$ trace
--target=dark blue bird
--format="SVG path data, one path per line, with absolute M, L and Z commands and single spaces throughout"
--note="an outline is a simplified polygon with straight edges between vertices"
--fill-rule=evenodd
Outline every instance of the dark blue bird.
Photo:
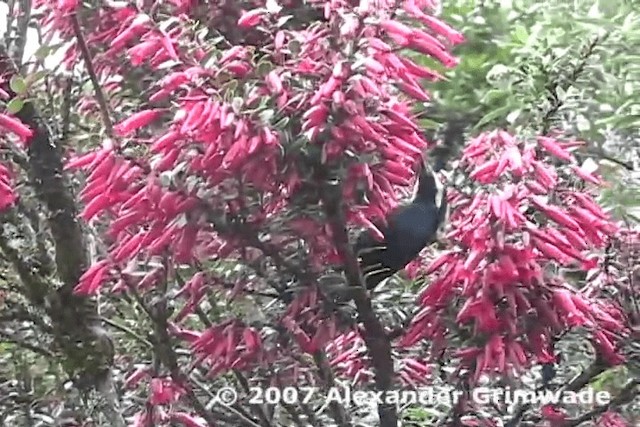
M 439 170 L 444 166 L 440 161 L 433 170 L 425 161 L 419 177 L 418 187 L 415 197 L 410 204 L 398 208 L 387 218 L 387 227 L 380 228 L 385 240 L 379 241 L 366 231 L 360 235 L 354 248 L 355 253 L 359 260 L 361 269 L 367 288 L 372 290 L 381 282 L 405 267 L 409 263 L 418 256 L 422 249 L 435 241 L 439 230 L 446 220 L 447 205 L 446 200 L 446 191 L 434 172 Z

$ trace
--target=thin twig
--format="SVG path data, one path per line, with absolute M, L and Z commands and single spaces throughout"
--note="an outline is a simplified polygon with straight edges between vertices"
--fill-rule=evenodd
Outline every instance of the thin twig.
M 592 381 L 597 376 L 606 370 L 606 366 L 597 358 L 589 367 L 585 369 L 562 388 L 562 391 L 576 392 L 580 390 Z M 515 409 L 514 414 L 510 420 L 505 423 L 505 427 L 518 427 L 523 420 L 527 411 L 533 406 L 529 403 L 521 405 Z
M 101 320 L 108 325 L 128 335 L 137 341 L 141 343 L 150 348 L 154 345 L 149 341 L 135 332 L 131 329 L 112 320 L 106 317 L 101 317 Z
M 16 44 L 14 54 L 14 60 L 23 71 L 23 60 L 27 39 L 27 35 L 31 19 L 32 5 L 31 0 L 20 0 L 19 4 L 21 13 L 18 17 L 17 22 L 17 31 Z
M 563 89 L 565 90 L 576 82 L 584 70 L 588 60 L 594 52 L 597 45 L 606 39 L 607 35 L 602 36 L 597 36 L 593 38 L 580 55 L 578 64 L 573 68 L 568 76 L 564 79 L 559 79 L 548 83 L 546 88 L 548 92 L 548 100 L 551 106 L 542 116 L 540 125 L 542 129 L 542 135 L 546 135 L 550 129 L 552 119 L 564 104 L 564 100 L 559 99 L 558 94 L 558 89 Z
M 171 377 L 174 382 L 181 385 L 185 391 L 185 396 L 198 415 L 204 419 L 210 425 L 215 425 L 218 421 L 214 415 L 213 411 L 209 411 L 196 395 L 192 387 L 189 385 L 188 378 L 181 369 L 178 361 L 178 357 L 172 344 L 171 338 L 168 332 L 168 314 L 165 298 L 159 299 L 155 305 L 151 307 L 146 303 L 142 297 L 137 291 L 134 286 L 125 280 L 125 283 L 131 292 L 137 302 L 150 319 L 154 326 L 154 342 L 153 348 L 157 358 L 168 368 Z M 166 275 L 160 290 L 166 296 L 166 291 L 168 279 Z M 165 275 L 167 270 L 165 265 Z
M 95 97 L 100 109 L 101 118 L 107 134 L 109 136 L 113 136 L 113 126 L 109 112 L 108 104 L 104 93 L 100 85 L 93 63 L 92 57 L 85 40 L 77 15 L 73 14 L 70 18 L 71 20 L 75 36 L 77 40 L 84 62 L 95 92 Z

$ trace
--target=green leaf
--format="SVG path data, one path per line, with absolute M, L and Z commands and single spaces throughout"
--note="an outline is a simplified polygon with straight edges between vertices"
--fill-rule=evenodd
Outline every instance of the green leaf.
M 12 114 L 17 114 L 24 106 L 24 101 L 21 99 L 17 98 L 13 98 L 7 105 L 7 111 Z
M 256 67 L 256 72 L 261 75 L 265 75 L 269 73 L 274 67 L 274 64 L 267 60 L 263 60 L 258 63 Z
M 281 119 L 276 122 L 275 122 L 273 126 L 278 129 L 286 129 L 288 124 L 290 120 L 288 117 L 282 117 Z
M 226 94 L 233 94 L 236 90 L 238 86 L 238 81 L 236 80 L 230 80 L 221 85 L 222 92 Z
M 473 129 L 479 129 L 485 125 L 499 118 L 507 115 L 513 108 L 513 107 L 509 105 L 505 105 L 490 112 L 480 119 Z
M 494 89 L 487 91 L 483 97 L 481 98 L 480 102 L 484 104 L 491 104 L 495 101 L 500 100 L 498 99 L 503 99 L 509 94 L 506 91 L 498 89 Z
M 42 45 L 35 51 L 34 56 L 39 60 L 43 60 L 48 57 L 52 50 L 51 46 L 46 45 Z
M 488 81 L 499 78 L 510 73 L 511 72 L 511 68 L 503 64 L 496 64 L 491 68 L 487 74 L 487 79 Z
M 428 118 L 423 118 L 419 120 L 419 123 L 422 129 L 437 129 L 440 125 L 441 124 L 436 121 L 432 120 Z
M 587 118 L 584 115 L 580 114 L 576 117 L 576 125 L 577 129 L 581 132 L 585 132 L 590 130 L 591 128 L 591 124 Z
M 265 6 L 266 10 L 271 14 L 275 14 L 279 13 L 282 9 L 282 6 L 279 5 L 277 1 L 273 0 L 267 0 Z
M 293 18 L 293 16 L 291 15 L 287 15 L 279 18 L 276 25 L 278 26 L 276 27 L 283 27 L 289 20 Z
M 186 214 L 184 213 L 179 214 L 174 221 L 174 224 L 178 226 L 179 228 L 183 228 L 185 226 L 189 223 L 189 221 Z
M 640 115 L 636 114 L 630 114 L 625 116 L 613 116 L 602 119 L 597 122 L 597 124 L 602 125 L 612 125 L 618 128 L 625 129 L 631 128 L 640 127 Z
M 520 42 L 521 44 L 525 44 L 527 41 L 529 37 L 529 35 L 525 27 L 521 25 L 517 25 L 513 34 L 516 40 Z
M 204 57 L 200 60 L 200 64 L 205 68 L 213 68 L 217 62 L 218 60 L 217 55 L 218 51 L 216 49 L 212 49 L 205 53 Z
M 24 79 L 17 75 L 15 75 L 11 78 L 10 83 L 10 88 L 17 94 L 22 95 L 20 94 L 25 94 L 27 90 L 27 85 Z
M 169 18 L 167 19 L 163 19 L 160 24 L 159 27 L 160 30 L 165 32 L 169 31 L 174 24 L 177 26 L 180 25 L 180 18 L 174 16 L 174 17 Z
M 173 67 L 176 67 L 182 64 L 182 62 L 180 61 L 173 60 L 169 60 L 167 61 L 166 61 L 157 66 L 156 68 L 160 70 L 164 70 L 169 69 Z

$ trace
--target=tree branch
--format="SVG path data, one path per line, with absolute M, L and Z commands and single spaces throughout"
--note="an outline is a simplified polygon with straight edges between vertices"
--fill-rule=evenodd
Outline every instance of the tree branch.
M 82 229 L 77 219 L 77 209 L 74 198 L 68 186 L 66 176 L 63 171 L 63 162 L 60 148 L 52 139 L 47 126 L 32 103 L 27 101 L 23 107 L 16 115 L 22 122 L 30 126 L 35 132 L 29 143 L 28 156 L 30 181 L 36 191 L 37 198 L 48 208 L 48 222 L 50 226 L 56 249 L 56 264 L 58 273 L 64 284 L 67 292 L 70 295 L 87 263 Z M 0 74 L 10 77 L 17 74 L 17 69 L 8 56 L 6 50 L 0 46 Z M 4 89 L 12 96 L 16 95 L 8 86 Z
M 113 136 L 113 125 L 110 117 L 108 104 L 99 82 L 97 75 L 93 66 L 93 62 L 92 57 L 85 40 L 78 18 L 77 14 L 74 13 L 70 18 L 73 28 L 83 60 L 93 86 L 95 93 L 96 100 L 100 108 L 100 113 L 104 127 L 108 136 Z
M 594 37 L 584 48 L 580 55 L 578 63 L 571 69 L 569 73 L 564 79 L 558 78 L 557 80 L 548 82 L 546 88 L 548 93 L 547 100 L 551 105 L 544 113 L 540 119 L 539 127 L 542 129 L 541 135 L 546 135 L 550 130 L 553 117 L 557 114 L 564 104 L 563 100 L 559 99 L 558 94 L 558 89 L 562 89 L 566 90 L 577 81 L 584 70 L 589 59 L 595 51 L 595 49 L 608 35 Z
M 341 190 L 339 185 L 332 186 L 325 182 L 322 191 L 322 199 L 335 246 L 344 263 L 345 274 L 348 284 L 352 290 L 354 300 L 363 328 L 362 333 L 375 373 L 375 380 L 376 388 L 384 394 L 391 389 L 394 372 L 393 361 L 391 355 L 391 344 L 382 324 L 376 315 L 365 287 L 358 262 L 350 246 L 342 206 Z M 396 427 L 398 422 L 396 405 L 382 403 L 378 408 L 381 427 Z
M 31 18 L 31 13 L 32 5 L 31 0 L 19 0 L 20 12 L 21 12 L 17 19 L 17 33 L 14 54 L 14 61 L 22 67 L 24 54 L 27 41 L 27 35 Z
M 207 410 L 205 406 L 200 400 L 189 383 L 187 375 L 182 370 L 178 362 L 178 357 L 172 344 L 172 340 L 168 331 L 169 326 L 168 321 L 169 315 L 167 310 L 166 297 L 166 293 L 160 298 L 156 299 L 154 305 L 148 305 L 137 291 L 134 286 L 125 281 L 126 284 L 138 304 L 148 316 L 154 326 L 153 349 L 157 358 L 169 371 L 170 376 L 174 382 L 184 388 L 186 398 L 199 416 L 203 418 L 210 425 L 216 425 L 218 421 L 212 411 Z M 165 278 L 163 289 L 166 291 L 167 283 Z
M 92 300 L 75 295 L 73 291 L 88 263 L 83 230 L 77 218 L 78 214 L 75 198 L 70 189 L 63 168 L 63 158 L 60 146 L 53 140 L 47 125 L 32 102 L 26 102 L 16 116 L 33 130 L 28 149 L 29 181 L 40 204 L 46 208 L 46 217 L 55 249 L 55 265 L 60 284 L 57 288 L 53 286 L 57 281 L 45 276 L 39 278 L 45 282 L 38 290 L 34 303 L 44 308 L 52 321 L 55 341 L 65 356 L 63 366 L 79 387 L 98 388 L 102 393 L 106 384 L 111 383 L 111 366 L 114 354 L 111 341 L 101 324 L 96 305 Z M 19 73 L 4 47 L 0 46 L 0 74 L 9 79 Z M 114 426 L 126 425 L 120 416 L 109 420 Z M 6 83 L 3 89 L 13 97 L 17 96 Z M 23 259 L 19 254 L 14 259 L 16 268 L 21 268 L 18 259 Z M 110 392 L 104 397 L 110 399 L 114 394 Z M 29 276 L 23 271 L 21 277 Z M 40 301 L 44 296 L 45 304 Z

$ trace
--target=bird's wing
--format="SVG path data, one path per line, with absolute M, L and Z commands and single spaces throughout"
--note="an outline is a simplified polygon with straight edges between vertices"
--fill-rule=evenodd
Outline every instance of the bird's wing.
M 414 203 L 398 214 L 390 225 L 389 233 L 388 234 L 386 263 L 391 269 L 399 270 L 403 268 L 417 256 L 421 250 L 434 240 L 440 221 L 440 213 L 436 206 L 431 204 Z
M 381 281 L 402 269 L 419 255 L 420 251 L 428 245 L 436 240 L 439 226 L 443 221 L 446 208 L 446 199 L 441 198 L 439 203 L 415 201 L 409 205 L 402 207 L 389 217 L 388 227 L 384 230 L 385 240 L 379 243 L 370 233 L 365 232 L 360 235 L 354 249 L 359 261 L 362 272 L 369 288 L 374 287 Z
M 366 230 L 359 234 L 356 243 L 354 247 L 354 253 L 358 256 L 363 256 L 377 251 L 386 248 L 386 244 L 383 240 L 382 242 L 378 241 Z
M 388 267 L 385 262 L 387 247 L 386 239 L 383 241 L 377 241 L 369 232 L 365 231 L 358 237 L 354 250 L 360 264 L 362 273 L 368 288 L 370 289 L 374 287 L 384 279 L 391 276 L 395 271 Z

